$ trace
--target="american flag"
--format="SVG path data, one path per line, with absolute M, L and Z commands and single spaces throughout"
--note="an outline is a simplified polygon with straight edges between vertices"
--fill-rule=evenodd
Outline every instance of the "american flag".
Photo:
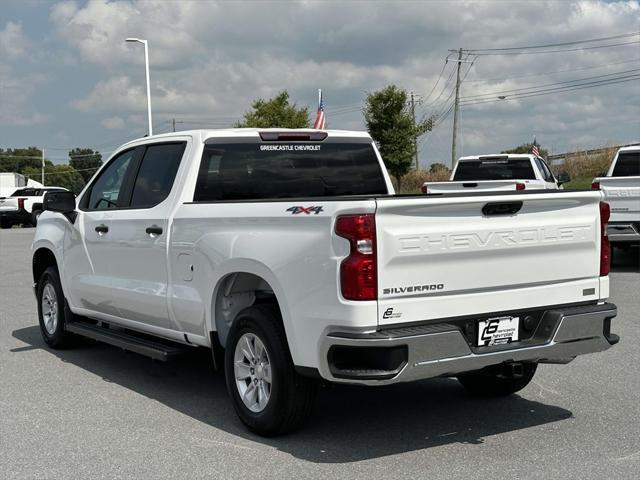
M 317 114 L 314 124 L 313 129 L 325 129 L 325 125 L 326 125 L 325 121 L 324 102 L 322 96 L 322 92 L 320 88 L 318 92 L 319 100 Z
M 536 144 L 534 142 L 533 146 L 532 144 L 531 153 L 536 156 L 540 156 L 539 151 L 539 150 Z

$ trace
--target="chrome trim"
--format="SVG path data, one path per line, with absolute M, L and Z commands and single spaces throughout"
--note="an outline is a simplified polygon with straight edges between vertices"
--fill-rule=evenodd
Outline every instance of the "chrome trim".
M 398 338 L 382 338 L 378 335 L 368 338 L 364 335 L 358 335 L 358 338 L 348 338 L 344 336 L 332 336 L 331 332 L 327 332 L 321 340 L 319 370 L 322 377 L 331 382 L 372 385 L 383 385 L 444 376 L 450 376 L 506 362 L 534 361 L 544 363 L 565 363 L 579 355 L 607 350 L 611 345 L 604 333 L 604 321 L 617 315 L 617 307 L 608 303 L 609 309 L 594 305 L 594 311 L 571 312 L 571 308 L 564 311 L 560 309 L 562 317 L 552 340 L 545 344 L 477 354 L 473 353 L 462 333 L 458 330 L 407 336 Z M 408 362 L 394 378 L 381 380 L 336 378 L 331 373 L 327 359 L 328 352 L 332 345 L 361 346 L 385 346 L 408 345 Z M 345 330 L 336 328 L 334 332 Z

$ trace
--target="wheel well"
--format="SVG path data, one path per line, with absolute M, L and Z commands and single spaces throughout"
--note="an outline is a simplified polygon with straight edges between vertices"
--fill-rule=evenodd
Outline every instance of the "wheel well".
M 218 339 L 222 347 L 226 346 L 226 341 L 230 328 L 239 312 L 248 307 L 260 303 L 272 303 L 279 307 L 274 291 L 267 281 L 256 275 L 244 272 L 237 272 L 226 276 L 220 280 L 218 287 L 215 292 L 212 307 L 213 318 Z
M 57 263 L 54 255 L 52 251 L 46 248 L 40 248 L 34 253 L 33 258 L 32 265 L 33 277 L 34 283 L 39 281 L 41 276 L 48 267 L 53 266 L 57 267 Z

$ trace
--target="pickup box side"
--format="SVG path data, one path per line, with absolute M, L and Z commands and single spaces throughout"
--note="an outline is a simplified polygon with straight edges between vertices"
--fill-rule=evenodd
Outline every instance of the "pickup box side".
M 619 244 L 627 244 L 631 242 L 640 243 L 640 146 L 633 147 L 623 147 L 617 153 L 608 171 L 607 176 L 595 178 L 592 184 L 603 192 L 605 200 L 610 204 L 611 214 L 608 230 L 610 241 Z M 622 169 L 617 168 L 621 155 L 630 165 Z M 635 172 L 632 162 L 635 157 Z

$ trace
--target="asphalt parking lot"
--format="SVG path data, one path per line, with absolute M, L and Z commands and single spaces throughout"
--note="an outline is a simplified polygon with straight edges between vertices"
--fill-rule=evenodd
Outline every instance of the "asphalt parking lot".
M 611 280 L 612 301 L 618 305 L 619 315 L 612 330 L 623 338 L 617 346 L 605 352 L 579 358 L 567 365 L 541 365 L 533 382 L 519 394 L 504 399 L 490 400 L 468 398 L 455 380 L 441 379 L 380 388 L 336 387 L 322 389 L 313 416 L 301 433 L 267 440 L 248 433 L 236 417 L 227 398 L 222 375 L 214 372 L 205 351 L 171 363 L 161 363 L 108 346 L 86 342 L 74 350 L 53 351 L 45 347 L 37 327 L 36 305 L 31 289 L 29 248 L 34 229 L 0 230 L 0 478 L 415 478 L 485 478 L 570 479 L 637 478 L 640 465 L 640 260 L 637 252 L 616 252 Z

